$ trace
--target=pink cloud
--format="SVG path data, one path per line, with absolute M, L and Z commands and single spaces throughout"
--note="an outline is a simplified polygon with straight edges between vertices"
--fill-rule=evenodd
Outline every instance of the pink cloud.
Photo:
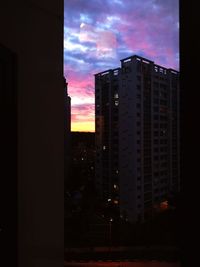
M 72 107 L 72 121 L 76 122 L 87 121 L 92 121 L 93 123 L 94 119 L 94 104 L 89 104 L 85 105 L 76 105 Z
M 66 20 L 65 24 L 67 41 L 65 44 L 65 52 L 64 50 L 65 62 L 64 70 L 68 83 L 68 92 L 72 99 L 72 121 L 79 122 L 94 121 L 94 104 L 90 102 L 94 101 L 94 74 L 107 69 L 120 66 L 120 59 L 136 54 L 141 55 L 153 61 L 157 64 L 170 68 L 178 69 L 179 65 L 178 28 L 178 0 L 133 0 L 127 0 L 125 4 L 121 4 L 120 1 L 113 1 L 107 0 L 103 1 L 97 0 L 84 1 L 80 0 L 65 0 L 66 12 Z

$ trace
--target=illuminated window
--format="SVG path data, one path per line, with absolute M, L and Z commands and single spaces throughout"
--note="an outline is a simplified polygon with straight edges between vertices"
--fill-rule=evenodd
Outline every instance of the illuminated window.
M 119 105 L 119 101 L 115 100 L 115 106 L 118 106 Z
M 115 99 L 118 99 L 119 97 L 118 93 L 115 93 L 114 96 Z
M 106 150 L 106 146 L 104 144 L 103 149 L 104 150 Z
M 119 190 L 119 189 L 118 185 L 114 184 L 113 186 L 115 190 Z

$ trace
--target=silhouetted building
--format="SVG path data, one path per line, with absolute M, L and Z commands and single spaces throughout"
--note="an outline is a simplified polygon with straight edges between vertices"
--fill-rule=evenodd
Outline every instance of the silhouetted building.
M 64 155 L 65 163 L 64 161 L 65 179 L 66 179 L 69 173 L 70 155 L 70 146 L 71 148 L 70 142 L 71 124 L 71 99 L 68 94 L 68 82 L 67 84 L 65 77 L 64 80 Z
M 68 178 L 65 184 L 65 242 L 66 246 L 73 243 L 80 244 L 80 241 L 84 243 L 83 238 L 84 235 L 88 236 L 87 235 L 89 225 L 94 212 L 95 200 L 94 176 L 95 154 L 95 133 L 77 132 L 71 132 L 71 147 L 69 173 Z M 79 235 L 76 237 L 74 236 Z
M 78 189 L 79 188 L 84 187 L 89 183 L 93 183 L 94 179 L 95 151 L 95 134 L 93 133 L 87 132 L 89 133 L 83 132 L 71 132 L 71 149 L 70 170 L 70 175 L 68 184 L 68 188 L 74 188 Z
M 167 69 L 155 64 L 151 61 L 135 55 L 121 60 L 121 68 L 112 69 L 99 73 L 95 75 L 95 120 L 96 142 L 96 172 L 95 176 L 96 180 L 96 185 L 101 195 L 103 201 L 112 203 L 118 206 L 120 211 L 120 216 L 131 221 L 142 221 L 151 216 L 154 207 L 167 200 L 170 195 L 180 190 L 179 141 L 179 72 L 172 69 Z

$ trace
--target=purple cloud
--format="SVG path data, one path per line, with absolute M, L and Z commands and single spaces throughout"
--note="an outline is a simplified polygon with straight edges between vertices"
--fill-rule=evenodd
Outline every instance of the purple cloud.
M 124 1 L 120 0 L 107 0 L 103 1 L 99 0 L 92 0 L 88 1 L 80 0 L 65 0 L 64 44 L 64 72 L 69 84 L 69 93 L 72 99 L 72 124 L 80 119 L 81 117 L 74 113 L 80 103 L 83 103 L 77 110 L 83 109 L 83 113 L 86 121 L 94 119 L 94 113 L 92 110 L 94 107 L 94 74 L 107 69 L 120 66 L 120 59 L 136 54 L 140 55 L 152 60 L 156 63 L 170 68 L 179 69 L 179 0 L 128 0 Z M 80 120 L 84 120 L 83 116 Z

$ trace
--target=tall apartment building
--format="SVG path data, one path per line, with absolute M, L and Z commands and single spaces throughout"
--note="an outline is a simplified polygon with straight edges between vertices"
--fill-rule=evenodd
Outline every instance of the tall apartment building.
M 171 194 L 180 190 L 179 138 L 179 72 L 155 64 L 151 61 L 135 55 L 121 60 L 121 68 L 112 69 L 99 73 L 95 75 L 95 120 L 96 142 L 96 157 L 95 172 L 96 185 L 101 195 L 103 201 L 108 201 L 119 207 L 120 216 L 125 218 L 130 221 L 142 221 L 151 216 L 155 207 L 164 201 L 166 201 Z

